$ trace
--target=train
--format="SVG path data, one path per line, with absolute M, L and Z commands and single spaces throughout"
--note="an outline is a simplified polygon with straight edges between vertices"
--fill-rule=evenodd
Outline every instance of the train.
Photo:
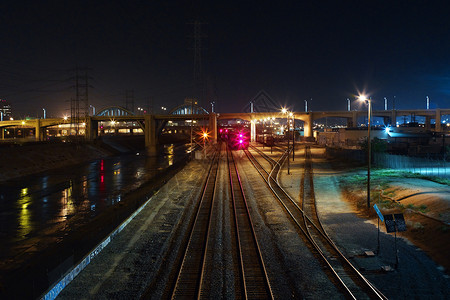
M 242 126 L 225 126 L 219 128 L 220 139 L 228 144 L 229 148 L 233 150 L 237 150 L 248 149 L 250 141 L 250 132 L 249 128 Z

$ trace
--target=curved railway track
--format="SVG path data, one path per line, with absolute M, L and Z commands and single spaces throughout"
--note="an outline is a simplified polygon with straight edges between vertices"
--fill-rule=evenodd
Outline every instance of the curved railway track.
M 325 231 L 321 223 L 317 213 L 314 192 L 312 163 L 310 149 L 307 145 L 305 148 L 305 158 L 304 171 L 301 177 L 300 193 L 301 201 L 298 203 L 282 188 L 278 181 L 278 175 L 280 174 L 281 168 L 287 156 L 287 151 L 276 161 L 259 150 L 253 147 L 255 151 L 272 165 L 270 172 L 266 171 L 254 156 L 247 149 L 246 153 L 249 159 L 257 170 L 280 203 L 283 206 L 293 222 L 299 229 L 314 248 L 317 254 L 327 266 L 338 285 L 347 297 L 354 299 L 387 299 L 384 295 L 373 286 L 348 260 L 340 251 Z

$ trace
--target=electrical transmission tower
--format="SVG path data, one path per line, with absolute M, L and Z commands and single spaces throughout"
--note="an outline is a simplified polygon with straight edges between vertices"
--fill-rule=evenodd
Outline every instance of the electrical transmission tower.
M 125 93 L 125 108 L 130 111 L 134 113 L 134 90 L 126 90 Z
M 88 68 L 81 68 L 76 67 L 75 72 L 75 98 L 71 98 L 70 113 L 71 121 L 70 130 L 71 133 L 74 128 L 75 130 L 75 135 L 79 135 L 80 125 L 82 123 L 86 123 L 87 119 L 89 115 L 89 104 L 88 97 L 89 83 Z
M 202 63 L 202 54 L 203 50 L 202 43 L 202 38 L 208 37 L 202 33 L 201 27 L 202 23 L 198 21 L 193 22 L 188 24 L 193 25 L 194 33 L 193 37 L 194 63 L 194 97 L 198 99 L 199 106 L 203 106 L 205 102 L 205 84 L 203 68 Z

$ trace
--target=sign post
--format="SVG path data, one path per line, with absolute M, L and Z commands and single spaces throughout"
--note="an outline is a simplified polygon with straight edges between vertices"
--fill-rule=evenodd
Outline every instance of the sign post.
M 380 219 L 383 223 L 384 222 L 384 218 L 376 204 L 373 205 L 375 206 L 373 206 L 379 218 L 378 219 L 378 236 L 377 251 L 377 255 L 379 255 L 380 251 Z

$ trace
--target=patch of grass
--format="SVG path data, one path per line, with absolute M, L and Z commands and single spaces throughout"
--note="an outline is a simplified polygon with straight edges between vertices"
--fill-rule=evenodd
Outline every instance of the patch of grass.
M 423 213 L 427 212 L 427 206 L 423 204 L 418 207 L 419 211 Z
M 446 185 L 450 185 L 450 179 L 448 179 L 440 177 L 423 175 L 424 174 L 410 172 L 400 171 L 393 169 L 381 169 L 375 168 L 372 172 L 373 176 L 376 177 L 384 177 L 401 178 L 399 177 L 406 178 L 414 178 L 427 180 Z

